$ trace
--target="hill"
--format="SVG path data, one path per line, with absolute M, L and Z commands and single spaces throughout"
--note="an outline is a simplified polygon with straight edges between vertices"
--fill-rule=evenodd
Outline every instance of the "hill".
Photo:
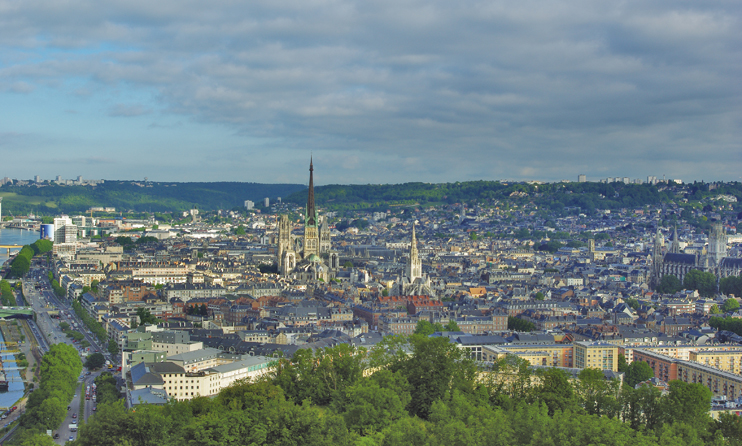
M 251 200 L 259 204 L 266 196 L 273 201 L 278 197 L 283 197 L 302 189 L 306 190 L 306 186 L 298 184 L 269 184 L 238 182 L 183 183 L 171 182 L 165 183 L 126 181 L 110 181 L 94 186 L 62 186 L 54 184 L 47 184 L 39 186 L 14 186 L 6 185 L 0 188 L 0 196 L 4 197 L 3 204 L 4 216 L 9 213 L 24 214 L 31 212 L 41 215 L 64 213 L 81 213 L 94 206 L 114 207 L 118 210 L 149 211 L 181 211 L 196 207 L 203 210 L 228 209 L 244 206 L 244 200 Z

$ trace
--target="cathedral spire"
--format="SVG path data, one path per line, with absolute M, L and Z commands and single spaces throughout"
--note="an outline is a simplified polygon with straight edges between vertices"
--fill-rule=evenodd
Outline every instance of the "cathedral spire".
M 310 165 L 309 172 L 310 170 L 309 186 L 307 206 L 306 223 L 307 225 L 314 226 L 316 225 L 316 213 L 314 196 L 313 177 L 313 161 L 311 156 L 310 159 Z
M 677 231 L 677 226 L 674 227 L 673 239 L 670 251 L 672 253 L 680 253 L 680 249 L 678 236 Z

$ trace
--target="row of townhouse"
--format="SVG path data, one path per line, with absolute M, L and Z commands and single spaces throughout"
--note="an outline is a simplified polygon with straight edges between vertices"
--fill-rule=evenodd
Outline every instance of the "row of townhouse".
M 739 370 L 739 363 L 742 358 L 742 351 L 716 352 L 724 354 L 715 354 L 708 352 L 699 352 L 701 356 L 693 356 L 697 359 L 701 358 L 704 362 L 698 362 L 694 360 L 684 360 L 647 350 L 637 349 L 634 353 L 634 361 L 645 361 L 653 370 L 656 377 L 664 381 L 679 380 L 689 383 L 699 383 L 709 388 L 714 395 L 724 396 L 731 401 L 742 396 L 742 375 L 731 370 Z M 719 359 L 718 365 L 724 368 L 718 368 L 705 363 L 706 357 Z

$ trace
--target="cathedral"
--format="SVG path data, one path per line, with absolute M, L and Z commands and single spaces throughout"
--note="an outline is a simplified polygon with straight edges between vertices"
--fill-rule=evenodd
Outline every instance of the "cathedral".
M 415 224 L 413 223 L 410 248 L 404 274 L 394 283 L 390 294 L 393 296 L 420 296 L 422 295 L 433 296 L 430 280 L 428 276 L 423 274 L 422 269 L 422 262 L 418 253 L 415 229 Z
M 652 257 L 652 266 L 651 285 L 656 288 L 664 275 L 674 275 L 682 283 L 686 274 L 693 269 L 712 273 L 719 279 L 730 276 L 740 276 L 742 272 L 742 258 L 727 257 L 727 238 L 721 222 L 714 222 L 708 240 L 708 246 L 705 251 L 694 254 L 688 254 L 681 252 L 676 227 L 674 230 L 672 242 L 668 250 L 664 249 L 664 239 L 658 227 L 656 234 Z
M 314 197 L 313 176 L 313 163 L 310 159 L 308 196 L 304 221 L 304 237 L 297 237 L 292 234 L 292 224 L 289 220 L 287 215 L 282 215 L 278 222 L 278 232 L 277 253 L 279 274 L 285 277 L 291 277 L 305 281 L 317 280 L 321 279 L 326 282 L 334 276 L 334 272 L 339 268 L 339 254 L 332 250 L 329 226 L 326 219 L 320 218 L 317 214 Z

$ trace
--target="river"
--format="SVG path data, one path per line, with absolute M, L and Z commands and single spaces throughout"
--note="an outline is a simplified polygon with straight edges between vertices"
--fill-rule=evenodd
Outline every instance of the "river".
M 33 243 L 40 238 L 38 231 L 18 229 L 0 229 L 0 245 L 24 245 Z M 0 249 L 0 266 L 8 260 L 9 256 L 6 249 Z

